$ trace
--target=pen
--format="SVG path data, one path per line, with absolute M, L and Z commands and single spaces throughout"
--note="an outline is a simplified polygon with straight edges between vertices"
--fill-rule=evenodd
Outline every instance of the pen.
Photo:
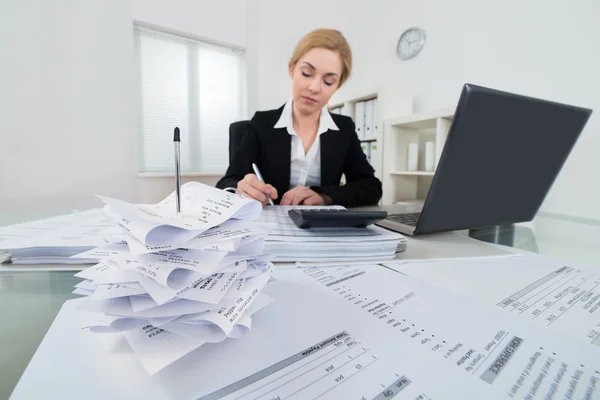
M 173 137 L 175 156 L 176 183 L 176 201 L 177 215 L 181 214 L 180 192 L 180 188 L 181 184 L 180 179 L 180 129 L 177 127 L 175 127 L 174 132 L 174 139 Z
M 254 163 L 253 162 L 252 166 L 255 173 L 258 178 L 261 182 L 265 183 L 265 182 L 256 164 Z M 274 204 L 269 194 L 267 193 L 265 193 L 266 196 L 271 206 L 274 206 Z

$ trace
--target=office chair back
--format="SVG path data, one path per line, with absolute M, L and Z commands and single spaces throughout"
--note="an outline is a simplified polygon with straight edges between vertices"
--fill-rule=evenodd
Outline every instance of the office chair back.
M 243 120 L 241 121 L 233 122 L 229 128 L 229 161 L 230 165 L 233 164 L 234 159 L 236 152 L 240 145 L 242 141 L 243 136 L 247 129 L 250 120 Z

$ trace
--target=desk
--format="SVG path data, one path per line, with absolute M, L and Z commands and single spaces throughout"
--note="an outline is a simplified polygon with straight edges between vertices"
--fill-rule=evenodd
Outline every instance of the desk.
M 577 226 L 573 227 L 573 223 L 557 221 L 553 223 L 550 230 L 545 227 L 530 223 L 519 224 L 489 228 L 460 231 L 465 235 L 478 240 L 510 247 L 521 250 L 567 261 L 583 263 L 596 267 L 600 267 L 600 225 L 596 226 L 589 225 L 581 228 Z
M 64 301 L 78 296 L 71 294 L 74 285 L 81 280 L 73 277 L 74 272 L 41 272 L 23 272 L 1 271 L 0 276 L 0 314 L 3 320 L 3 328 L 0 328 L 0 341 L 2 348 L 0 355 L 0 398 L 8 398 Z M 576 244 L 548 240 L 543 232 L 538 231 L 527 224 L 520 224 L 511 228 L 513 239 L 501 243 L 523 250 L 535 252 L 553 257 L 557 256 L 591 264 L 600 267 L 600 245 L 577 246 Z M 472 237 L 494 242 L 497 237 L 507 237 L 484 231 L 461 232 Z M 600 242 L 600 227 L 598 227 L 596 238 Z
M 74 277 L 72 272 L 54 272 L 0 272 L 0 315 L 2 319 L 2 328 L 0 328 L 0 345 L 2 349 L 0 353 L 0 399 L 7 399 L 40 343 L 64 302 L 77 296 L 72 294 L 73 286 L 81 280 Z

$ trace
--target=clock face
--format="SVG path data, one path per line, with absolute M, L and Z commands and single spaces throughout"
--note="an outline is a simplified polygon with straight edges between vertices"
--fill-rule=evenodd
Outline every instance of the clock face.
M 398 42 L 397 49 L 398 54 L 401 59 L 406 60 L 410 59 L 414 57 L 420 52 L 423 47 L 425 43 L 425 32 L 419 28 L 414 27 L 406 30 L 401 36 Z

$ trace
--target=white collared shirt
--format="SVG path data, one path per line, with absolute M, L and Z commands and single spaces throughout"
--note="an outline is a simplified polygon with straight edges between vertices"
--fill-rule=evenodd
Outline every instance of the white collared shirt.
M 306 154 L 304 151 L 304 147 L 301 139 L 294 130 L 293 121 L 292 98 L 285 103 L 281 116 L 273 128 L 286 128 L 288 133 L 292 136 L 291 145 L 291 150 L 290 185 L 290 189 L 299 186 L 320 186 L 321 180 L 320 135 L 328 130 L 339 130 L 332 118 L 326 106 L 322 108 L 319 122 L 319 126 L 315 140 Z

